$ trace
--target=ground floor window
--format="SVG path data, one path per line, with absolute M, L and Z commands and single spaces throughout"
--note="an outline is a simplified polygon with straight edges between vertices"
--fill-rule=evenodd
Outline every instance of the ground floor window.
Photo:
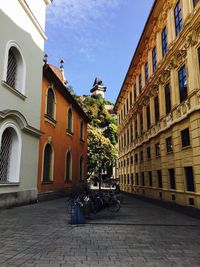
M 72 157 L 71 152 L 68 152 L 66 156 L 66 172 L 65 179 L 69 181 L 72 181 Z
M 43 172 L 43 182 L 50 182 L 52 179 L 51 171 L 52 169 L 52 165 L 53 153 L 52 148 L 50 144 L 47 144 L 45 147 L 44 153 L 44 157 Z
M 190 165 L 190 167 L 185 167 L 185 171 L 186 183 L 187 188 L 185 189 L 188 191 L 194 192 L 195 191 L 194 178 L 193 173 L 193 169 Z
M 0 183 L 6 183 L 19 182 L 20 156 L 21 158 L 20 151 L 21 147 L 19 135 L 16 130 L 18 130 L 10 124 L 9 123 L 7 128 L 6 126 L 5 128 L 0 135 Z

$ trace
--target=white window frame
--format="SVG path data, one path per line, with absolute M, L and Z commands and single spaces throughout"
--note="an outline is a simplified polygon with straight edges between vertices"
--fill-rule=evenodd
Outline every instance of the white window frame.
M 26 75 L 26 62 L 21 49 L 19 45 L 13 40 L 10 40 L 6 45 L 5 52 L 4 65 L 2 81 L 6 83 L 7 77 L 8 59 L 9 54 L 9 50 L 13 47 L 17 50 L 21 58 L 21 62 L 19 65 L 19 60 L 17 61 L 18 65 L 17 67 L 18 71 L 17 76 L 18 79 L 17 84 L 14 88 L 11 87 L 12 89 L 15 89 L 23 95 L 25 95 L 25 91 Z M 10 87 L 9 85 L 8 86 Z
M 21 132 L 18 128 L 16 124 L 10 121 L 8 121 L 4 123 L 0 129 L 0 145 L 1 147 L 2 136 L 4 132 L 7 128 L 11 128 L 15 131 L 17 139 L 15 140 L 14 141 L 14 146 L 12 143 L 12 146 L 11 159 L 10 159 L 12 167 L 9 169 L 8 178 L 8 183 L 19 183 L 20 181 L 20 169 L 21 155 L 22 143 Z

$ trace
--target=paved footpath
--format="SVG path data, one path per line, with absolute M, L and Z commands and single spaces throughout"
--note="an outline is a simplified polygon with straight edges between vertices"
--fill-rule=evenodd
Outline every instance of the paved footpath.
M 0 267 L 8 266 L 45 267 L 84 267 L 88 266 L 92 267 L 105 266 L 112 267 L 117 266 L 127 267 L 131 266 L 140 267 L 146 266 L 151 267 L 155 266 L 164 267 L 172 266 L 187 267 L 200 266 L 200 220 L 182 214 L 177 212 L 130 197 L 126 197 L 125 202 L 118 213 L 113 214 L 106 210 L 94 216 L 84 225 L 78 226 L 73 226 L 69 224 L 69 215 L 66 215 L 66 199 L 61 199 L 20 207 L 4 210 L 0 210 Z

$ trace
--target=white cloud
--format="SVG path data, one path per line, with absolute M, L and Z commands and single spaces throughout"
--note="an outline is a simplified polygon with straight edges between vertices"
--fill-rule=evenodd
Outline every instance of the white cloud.
M 102 32 L 108 30 L 110 26 L 110 20 L 112 16 L 115 11 L 125 0 L 54 0 L 52 5 L 47 8 L 47 23 L 55 29 L 59 27 L 60 31 L 65 35 L 65 32 L 72 35 L 69 37 L 72 38 L 79 51 L 82 55 L 84 54 L 87 58 L 93 61 L 94 59 L 93 51 L 103 46 L 104 42 L 101 38 Z

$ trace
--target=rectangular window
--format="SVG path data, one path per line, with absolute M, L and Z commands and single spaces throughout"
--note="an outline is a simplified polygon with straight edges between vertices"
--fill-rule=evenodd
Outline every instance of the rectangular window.
M 176 34 L 177 36 L 182 29 L 182 12 L 180 0 L 179 0 L 176 5 L 174 10 L 175 24 Z
M 129 166 L 129 158 L 127 158 L 127 166 Z
M 136 102 L 137 94 L 137 88 L 135 83 L 134 85 L 134 102 Z
M 142 172 L 141 175 L 141 185 L 144 186 L 145 186 L 145 181 L 144 172 Z
M 133 142 L 133 125 L 131 124 L 130 128 L 131 138 L 131 142 Z
M 126 147 L 126 134 L 124 132 L 124 147 Z
M 155 146 L 155 154 L 156 156 L 160 156 L 160 143 L 156 143 Z
M 152 182 L 152 172 L 150 171 L 148 172 L 149 180 L 149 185 L 151 188 L 153 183 Z
M 136 173 L 136 185 L 139 185 L 139 182 L 138 173 Z
M 126 114 L 126 108 L 124 103 L 124 118 Z
M 133 164 L 133 156 L 131 156 L 131 164 Z
M 143 114 L 141 112 L 140 117 L 140 126 L 141 136 L 143 132 Z
M 140 151 L 140 160 L 142 163 L 144 159 L 143 158 L 143 151 Z
M 157 56 L 156 47 L 154 47 L 152 51 L 152 59 L 153 71 L 154 73 L 157 67 Z
M 128 99 L 127 97 L 126 104 L 126 110 L 128 114 L 129 106 Z
M 137 118 L 135 121 L 135 138 L 139 137 L 138 136 L 138 131 L 137 122 Z
M 158 179 L 158 186 L 159 188 L 163 188 L 162 177 L 162 171 L 160 170 L 157 171 Z
M 167 35 L 167 31 L 165 26 L 164 28 L 161 35 L 162 37 L 162 53 L 163 57 L 164 57 L 168 50 Z
M 172 137 L 168 137 L 167 139 L 166 137 L 166 147 L 167 153 L 174 151 L 173 150 L 172 141 Z
M 171 95 L 170 88 L 170 84 L 168 83 L 165 87 L 165 100 L 166 114 L 168 114 L 171 110 Z
M 148 62 L 146 62 L 145 65 L 145 83 L 147 86 L 148 80 Z
M 160 118 L 159 105 L 159 99 L 157 95 L 154 99 L 154 105 L 155 117 L 155 121 L 157 124 Z
M 169 175 L 170 185 L 170 189 L 176 189 L 176 187 L 175 174 L 174 169 L 169 169 L 168 171 Z
M 130 184 L 129 177 L 129 173 L 127 176 L 127 184 Z
M 186 167 L 184 168 L 185 170 L 186 183 L 187 187 L 187 191 L 195 192 L 194 179 L 193 173 L 193 169 L 190 165 L 190 167 Z
M 130 92 L 130 106 L 132 106 L 132 92 Z
M 138 161 L 138 154 L 135 154 L 135 163 L 139 162 Z
M 150 147 L 147 147 L 147 159 L 151 159 L 151 151 Z
M 140 73 L 139 78 L 139 93 L 143 92 L 142 91 L 142 75 Z
M 127 130 L 127 145 L 131 144 L 130 143 L 129 130 L 128 128 Z
M 126 161 L 124 159 L 124 168 L 126 165 Z
M 200 46 L 198 49 L 198 57 L 199 67 L 200 69 Z
M 147 129 L 150 129 L 151 124 L 150 111 L 150 106 L 148 105 L 146 109 L 147 117 Z
M 182 147 L 185 147 L 190 146 L 190 139 L 189 128 L 187 128 L 183 130 L 182 129 L 181 133 Z
M 185 65 L 183 66 L 182 66 L 178 73 L 179 85 L 180 103 L 181 102 L 182 102 L 187 99 L 188 94 L 187 91 L 187 80 L 186 69 Z
M 200 0 L 193 0 L 193 2 L 194 8 L 196 6 L 199 1 Z
M 132 172 L 131 177 L 131 184 L 134 185 L 134 176 Z

